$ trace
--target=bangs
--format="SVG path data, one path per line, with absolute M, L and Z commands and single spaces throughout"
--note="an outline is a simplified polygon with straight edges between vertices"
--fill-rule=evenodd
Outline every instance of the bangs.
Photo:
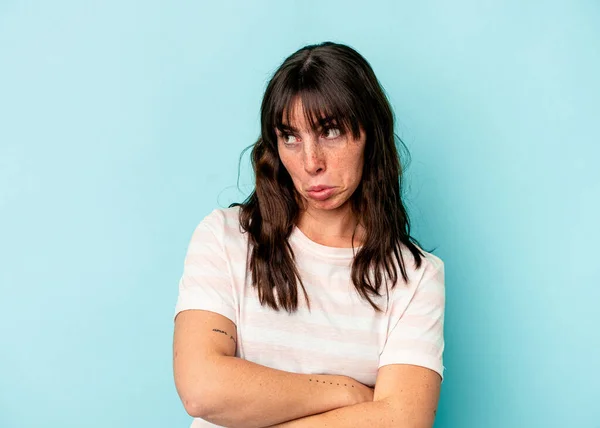
M 346 87 L 340 84 L 335 84 L 328 80 L 326 84 L 320 84 L 314 80 L 303 79 L 303 85 L 282 85 L 271 99 L 273 102 L 267 120 L 270 124 L 270 128 L 285 132 L 295 128 L 293 121 L 295 103 L 299 100 L 306 122 L 312 131 L 316 131 L 323 127 L 336 127 L 344 134 L 351 133 L 356 140 L 360 137 L 360 126 L 361 122 L 357 114 L 359 108 L 356 104 L 358 100 L 350 94 Z

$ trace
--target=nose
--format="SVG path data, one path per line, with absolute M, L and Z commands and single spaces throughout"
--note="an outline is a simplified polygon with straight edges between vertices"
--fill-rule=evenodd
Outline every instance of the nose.
M 325 159 L 324 154 L 316 138 L 312 137 L 312 138 L 307 139 L 303 145 L 303 156 L 304 168 L 307 173 L 312 175 L 317 174 L 325 170 Z

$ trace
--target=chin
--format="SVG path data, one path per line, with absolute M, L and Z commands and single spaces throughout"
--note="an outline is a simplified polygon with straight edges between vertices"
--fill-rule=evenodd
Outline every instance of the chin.
M 340 208 L 345 205 L 349 201 L 345 200 L 340 201 L 334 197 L 327 200 L 321 201 L 314 200 L 309 198 L 308 201 L 308 205 L 316 209 L 325 210 L 335 210 Z

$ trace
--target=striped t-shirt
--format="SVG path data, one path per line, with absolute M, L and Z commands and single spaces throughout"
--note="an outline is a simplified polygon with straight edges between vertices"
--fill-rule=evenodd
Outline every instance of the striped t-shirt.
M 246 262 L 249 258 L 246 233 L 241 230 L 237 207 L 215 209 L 200 222 L 193 232 L 185 258 L 175 313 L 189 309 L 202 309 L 218 313 L 232 320 L 237 328 L 237 343 L 236 356 L 271 368 L 305 374 L 328 374 L 349 376 L 366 385 L 374 387 L 378 368 L 390 364 L 410 364 L 430 368 L 443 376 L 442 354 L 444 347 L 443 331 L 445 302 L 444 263 L 439 257 L 424 251 L 421 268 L 415 269 L 411 252 L 403 246 L 402 252 L 409 281 L 405 284 L 397 263 L 398 283 L 391 291 L 388 305 L 384 283 L 379 296 L 370 297 L 384 312 L 378 313 L 356 291 L 350 276 L 354 249 L 323 246 L 309 239 L 298 227 L 294 227 L 289 241 L 295 255 L 296 264 L 310 301 L 310 312 L 306 304 L 304 294 L 298 284 L 298 311 L 292 314 L 282 309 L 276 311 L 267 306 L 261 306 L 256 289 L 252 287 L 250 274 L 246 275 Z M 216 426 L 196 417 L 191 428 Z

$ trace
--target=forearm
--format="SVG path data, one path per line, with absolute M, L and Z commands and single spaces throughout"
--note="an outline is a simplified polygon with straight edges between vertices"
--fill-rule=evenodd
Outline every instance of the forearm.
M 200 417 L 214 424 L 230 427 L 241 428 L 264 427 L 324 412 L 344 406 L 353 405 L 351 391 L 353 379 L 344 376 L 300 374 L 274 369 L 235 357 L 215 357 L 205 363 L 207 369 L 201 383 L 208 386 L 205 394 L 210 402 L 206 404 Z
M 268 428 L 311 428 L 315 427 L 340 428 L 363 428 L 367 427 L 390 428 L 431 428 L 433 425 L 433 419 L 429 421 L 418 420 L 408 414 L 403 412 L 386 400 L 366 402 L 358 404 L 340 408 L 323 413 L 301 418 L 283 423 L 273 425 Z

